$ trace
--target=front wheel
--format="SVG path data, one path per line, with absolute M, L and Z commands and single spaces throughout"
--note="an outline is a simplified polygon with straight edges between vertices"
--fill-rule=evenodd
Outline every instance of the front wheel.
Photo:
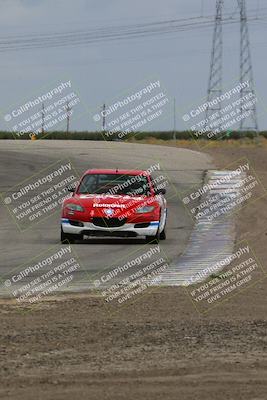
M 159 242 L 160 238 L 160 236 L 159 229 L 156 234 L 157 235 L 149 236 L 148 235 L 145 237 L 146 243 L 154 242 L 155 241 Z
M 166 240 L 166 228 L 165 226 L 163 230 L 160 234 L 160 240 Z
M 146 236 L 146 243 L 151 243 L 149 242 L 155 241 L 159 242 L 159 240 L 166 240 L 166 225 L 165 225 L 163 230 L 160 234 L 158 229 L 158 231 L 157 231 L 156 235 L 152 236 Z
M 83 235 L 72 234 L 64 233 L 61 226 L 61 234 L 60 239 L 62 244 L 64 242 L 66 244 L 65 242 L 67 241 L 72 244 L 75 243 L 75 240 L 81 240 L 83 239 Z

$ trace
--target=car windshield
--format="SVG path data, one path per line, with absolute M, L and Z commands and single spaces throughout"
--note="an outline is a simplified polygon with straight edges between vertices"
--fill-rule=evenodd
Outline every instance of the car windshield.
M 99 194 L 122 195 L 141 196 L 145 196 L 150 194 L 150 190 L 148 181 L 146 176 L 142 175 L 125 175 L 113 174 L 86 174 L 83 178 L 78 190 L 78 193 L 83 194 Z

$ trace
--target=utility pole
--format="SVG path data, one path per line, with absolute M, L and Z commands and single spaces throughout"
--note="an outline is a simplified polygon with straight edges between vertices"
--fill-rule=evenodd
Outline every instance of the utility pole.
M 71 108 L 69 107 L 69 103 L 68 101 L 66 108 L 66 112 L 67 118 L 66 116 L 67 121 L 67 125 L 66 130 L 67 134 L 69 133 L 70 119 L 70 114 Z
M 106 106 L 104 102 L 102 112 L 102 132 L 105 132 L 106 128 L 106 118 L 105 114 Z
M 43 136 L 44 132 L 45 120 L 44 122 L 45 114 L 44 103 L 42 103 L 42 109 L 41 113 L 42 115 L 42 119 L 41 132 Z
M 176 137 L 176 100 L 174 96 L 173 103 L 173 140 L 177 141 L 175 140 L 177 139 Z

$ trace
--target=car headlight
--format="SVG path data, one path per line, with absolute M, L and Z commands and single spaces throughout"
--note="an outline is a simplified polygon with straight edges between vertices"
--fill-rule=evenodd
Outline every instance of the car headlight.
M 153 206 L 144 206 L 136 209 L 136 213 L 147 213 L 151 212 L 156 208 Z
M 84 208 L 81 205 L 72 203 L 68 203 L 66 206 L 67 209 L 73 211 L 77 211 L 84 212 Z

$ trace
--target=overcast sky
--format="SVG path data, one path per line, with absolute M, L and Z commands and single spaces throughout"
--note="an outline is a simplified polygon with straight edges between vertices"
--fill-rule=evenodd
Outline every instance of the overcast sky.
M 0 53 L 1 83 L 0 109 L 3 114 L 14 104 L 18 105 L 31 98 L 33 94 L 42 94 L 44 88 L 52 88 L 54 83 L 70 79 L 74 87 L 79 93 L 85 110 L 97 109 L 103 101 L 109 102 L 120 94 L 127 92 L 152 76 L 158 77 L 164 85 L 170 99 L 176 98 L 177 119 L 176 126 L 178 130 L 186 127 L 181 117 L 192 105 L 201 101 L 206 96 L 212 36 L 212 28 L 202 28 L 197 30 L 190 30 L 183 32 L 174 32 L 164 35 L 65 47 L 15 51 Z M 105 27 L 127 25 L 179 18 L 197 17 L 201 15 L 213 15 L 215 11 L 215 0 L 134 0 L 0 0 L 0 40 L 9 36 L 21 37 L 26 34 L 55 33 Z M 266 80 L 266 50 L 267 8 L 263 0 L 247 0 L 247 7 L 254 16 L 259 5 L 259 15 L 261 19 L 250 22 L 249 26 L 256 92 L 260 102 L 258 111 L 260 129 L 267 129 L 266 107 L 267 101 Z M 229 85 L 237 79 L 239 64 L 239 25 L 224 25 L 224 85 Z M 85 113 L 71 122 L 71 128 L 77 130 L 94 128 L 92 121 Z M 172 130 L 173 126 L 173 118 L 171 116 L 158 122 L 158 129 Z M 236 3 L 231 0 L 225 0 L 225 12 L 235 11 Z M 0 118 L 0 129 L 7 129 L 4 118 Z

